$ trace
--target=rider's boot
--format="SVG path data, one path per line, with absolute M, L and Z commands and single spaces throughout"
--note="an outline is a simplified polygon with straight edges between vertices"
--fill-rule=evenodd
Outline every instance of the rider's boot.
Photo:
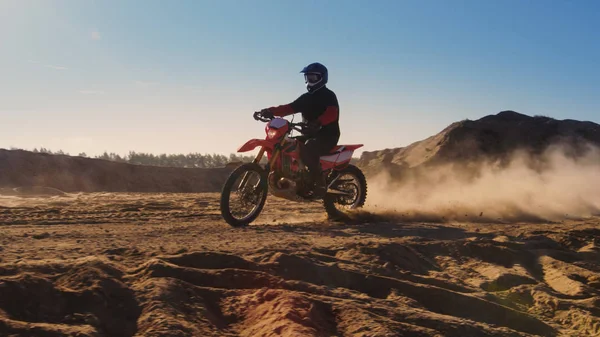
M 311 173 L 311 186 L 312 194 L 311 194 L 313 198 L 323 198 L 326 194 L 327 188 L 325 178 L 322 173 L 320 169 L 315 175 L 315 173 Z

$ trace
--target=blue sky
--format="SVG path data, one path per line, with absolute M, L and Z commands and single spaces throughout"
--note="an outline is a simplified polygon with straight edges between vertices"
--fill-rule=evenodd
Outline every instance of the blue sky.
M 130 150 L 159 153 L 204 152 L 229 154 L 249 138 L 264 136 L 263 125 L 251 119 L 252 112 L 268 106 L 290 102 L 306 90 L 299 69 L 315 60 L 323 63 L 331 70 L 329 87 L 337 93 L 341 108 L 342 143 L 365 143 L 365 150 L 399 147 L 435 134 L 453 121 L 478 118 L 509 109 L 529 114 L 600 122 L 600 42 L 600 1 L 364 1 L 218 0 L 211 1 L 101 0 L 0 0 L 0 147 L 43 147 L 77 153 L 99 154 L 104 151 L 126 154 Z

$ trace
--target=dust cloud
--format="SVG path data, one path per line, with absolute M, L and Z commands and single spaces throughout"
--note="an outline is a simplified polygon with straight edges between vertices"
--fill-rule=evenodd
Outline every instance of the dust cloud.
M 564 145 L 556 145 L 550 147 L 540 155 L 533 156 L 524 151 L 516 151 L 502 162 L 488 160 L 469 165 L 457 165 L 447 164 L 412 172 L 401 177 L 392 177 L 387 171 L 369 179 L 369 192 L 366 210 L 374 212 L 399 216 L 407 220 L 424 221 L 453 221 L 457 220 L 478 221 L 557 221 L 567 218 L 581 218 L 598 214 L 600 210 L 600 149 L 589 145 L 575 157 L 572 148 Z

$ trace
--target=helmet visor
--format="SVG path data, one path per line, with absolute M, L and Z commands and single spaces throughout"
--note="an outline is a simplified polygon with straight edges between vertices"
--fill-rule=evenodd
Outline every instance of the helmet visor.
M 315 73 L 304 73 L 305 83 L 311 84 L 315 84 L 319 82 L 322 78 L 321 74 Z

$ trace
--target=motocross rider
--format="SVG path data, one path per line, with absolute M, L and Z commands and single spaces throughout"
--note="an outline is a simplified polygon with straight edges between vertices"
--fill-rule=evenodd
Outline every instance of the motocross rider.
M 276 106 L 261 110 L 260 114 L 266 118 L 281 117 L 301 112 L 304 121 L 308 126 L 302 136 L 298 140 L 300 158 L 309 170 L 311 180 L 308 186 L 314 197 L 323 197 L 326 192 L 326 183 L 320 165 L 320 157 L 328 154 L 337 144 L 340 136 L 339 119 L 339 105 L 335 93 L 326 87 L 328 80 L 328 69 L 320 63 L 311 63 L 301 71 L 304 75 L 307 92 L 303 94 L 290 104 Z

